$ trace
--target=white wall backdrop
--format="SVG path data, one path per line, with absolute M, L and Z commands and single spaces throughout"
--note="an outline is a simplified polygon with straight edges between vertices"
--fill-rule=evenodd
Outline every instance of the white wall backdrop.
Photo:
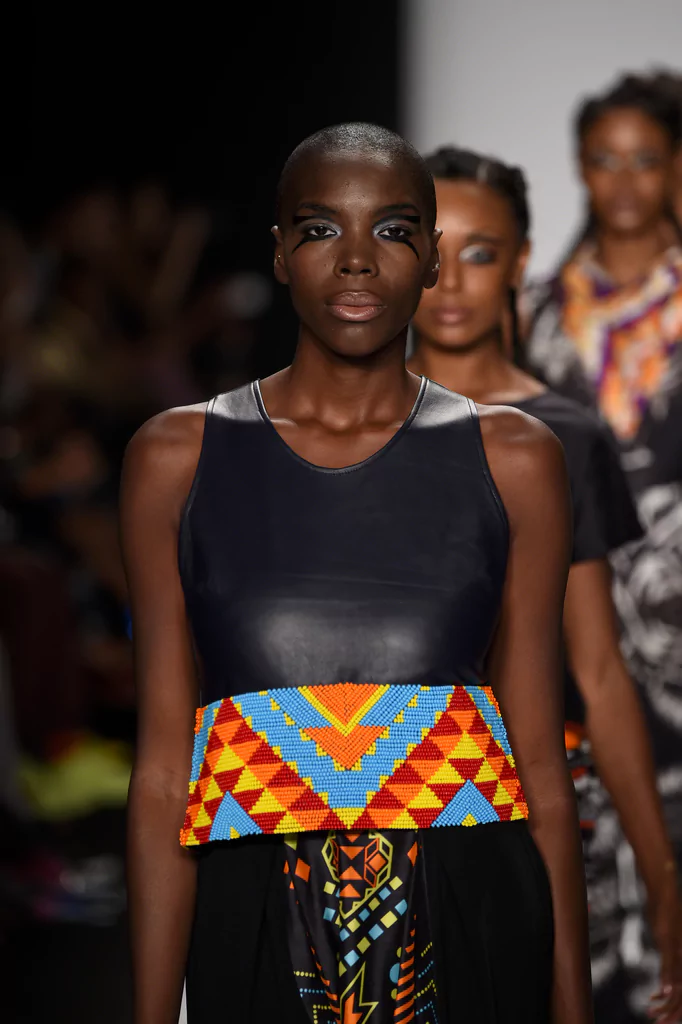
M 423 152 L 448 142 L 477 149 L 524 166 L 529 176 L 535 225 L 533 270 L 541 272 L 551 267 L 575 229 L 581 210 L 574 170 L 570 118 L 580 96 L 608 84 L 620 70 L 647 70 L 660 65 L 682 69 L 682 0 L 524 0 L 405 0 L 405 28 L 403 132 Z

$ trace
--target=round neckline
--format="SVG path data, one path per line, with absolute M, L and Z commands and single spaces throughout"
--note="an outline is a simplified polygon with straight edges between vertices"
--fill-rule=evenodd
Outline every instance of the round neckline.
M 263 400 L 259 379 L 254 380 L 252 386 L 253 392 L 259 413 L 263 421 L 286 452 L 297 462 L 311 470 L 326 474 L 343 474 L 358 470 L 374 462 L 391 449 L 407 431 L 414 420 L 420 408 L 427 386 L 427 378 L 421 375 L 421 381 L 415 401 L 408 415 L 395 433 L 378 449 L 366 458 L 356 463 L 340 467 L 326 467 L 310 462 L 298 454 L 284 439 L 277 430 L 272 421 Z
M 532 404 L 546 396 L 550 392 L 550 388 L 543 391 L 514 402 L 504 403 L 511 406 L 516 407 Z

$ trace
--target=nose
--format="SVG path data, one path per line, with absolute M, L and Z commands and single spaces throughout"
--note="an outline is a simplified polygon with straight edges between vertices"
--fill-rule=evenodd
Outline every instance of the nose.
M 341 278 L 350 276 L 363 275 L 369 277 L 375 277 L 378 273 L 378 266 L 373 241 L 365 237 L 364 233 L 357 232 L 347 232 L 340 238 L 334 271 L 336 275 Z
M 439 290 L 457 293 L 461 287 L 461 261 L 457 258 L 447 258 L 441 253 L 439 278 L 438 281 Z
M 623 160 L 614 172 L 614 176 L 618 182 L 623 182 L 630 183 L 635 179 L 637 171 L 630 160 Z

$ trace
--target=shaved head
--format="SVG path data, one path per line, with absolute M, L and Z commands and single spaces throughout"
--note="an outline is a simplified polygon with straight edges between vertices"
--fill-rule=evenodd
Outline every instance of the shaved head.
M 387 164 L 400 167 L 415 187 L 422 203 L 429 230 L 435 228 L 436 214 L 436 199 L 433 178 L 424 160 L 413 146 L 396 133 L 377 125 L 361 122 L 350 122 L 322 129 L 303 140 L 290 155 L 283 169 L 278 183 L 276 213 L 278 222 L 292 186 L 300 172 L 314 162 L 336 157 L 373 161 L 381 160 Z

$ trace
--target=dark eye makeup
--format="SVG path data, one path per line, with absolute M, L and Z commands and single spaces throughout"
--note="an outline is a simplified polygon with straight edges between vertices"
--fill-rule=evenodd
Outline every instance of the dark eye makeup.
M 409 215 L 403 214 L 399 219 L 408 222 L 407 225 L 398 223 L 394 221 L 387 223 L 385 220 L 377 225 L 375 229 L 379 237 L 387 241 L 394 242 L 398 242 L 407 245 L 419 259 L 419 254 L 415 246 L 410 240 L 412 236 L 413 232 L 411 225 L 420 225 L 422 219 L 417 215 Z
M 401 213 L 399 220 L 407 223 L 398 223 L 392 219 L 382 218 L 374 227 L 375 234 L 384 241 L 401 243 L 407 245 L 419 259 L 419 253 L 415 246 L 410 240 L 413 233 L 413 225 L 419 226 L 422 218 L 417 214 L 411 214 Z M 327 240 L 339 234 L 339 229 L 335 225 L 326 223 L 317 219 L 314 214 L 302 214 L 292 217 L 293 226 L 301 228 L 303 236 L 294 247 L 294 252 L 304 244 L 308 242 Z
M 459 254 L 459 260 L 464 263 L 476 265 L 485 265 L 494 263 L 497 259 L 497 251 L 491 246 L 478 243 L 479 244 L 470 244 L 461 250 Z
M 333 237 L 338 233 L 337 229 L 331 225 L 314 219 L 312 215 L 293 216 L 293 222 L 294 226 L 298 226 L 305 225 L 302 230 L 303 237 L 294 247 L 294 252 L 304 244 L 308 242 L 312 242 L 324 240 Z

